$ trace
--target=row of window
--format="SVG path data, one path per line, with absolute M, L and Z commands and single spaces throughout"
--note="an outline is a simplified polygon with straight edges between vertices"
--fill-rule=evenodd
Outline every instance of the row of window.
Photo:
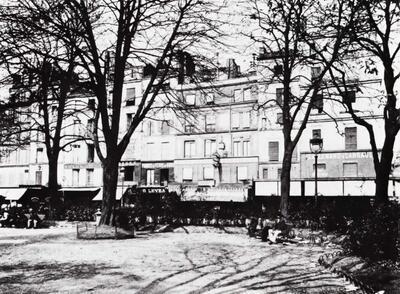
M 250 155 L 250 140 L 233 140 L 232 155 L 235 157 L 246 156 Z M 357 150 L 357 127 L 346 127 L 344 132 L 345 140 L 345 150 Z M 188 140 L 184 142 L 184 158 L 191 158 L 196 156 L 196 140 Z M 269 155 L 269 161 L 279 161 L 279 141 L 272 141 L 268 143 Z M 216 150 L 216 139 L 206 139 L 204 142 L 204 157 L 210 157 Z M 95 149 L 93 144 L 87 144 L 87 162 L 94 162 Z M 80 145 L 76 144 L 72 144 L 73 158 L 73 162 L 78 162 L 81 158 L 81 154 L 79 150 Z M 45 161 L 43 149 L 40 147 L 36 149 L 35 160 L 36 163 L 43 162 Z M 162 142 L 161 151 L 161 158 L 168 158 L 169 142 Z M 147 150 L 150 156 L 156 151 L 153 143 L 147 143 Z M 321 138 L 321 129 L 312 129 L 312 137 L 317 138 Z M 293 153 L 293 160 L 297 160 L 297 149 Z M 3 157 L 7 159 L 7 156 Z
M 170 144 L 170 142 L 161 142 L 161 146 L 157 145 L 153 142 L 148 142 L 146 145 L 146 151 L 145 149 L 147 159 L 155 158 L 159 158 L 163 160 L 170 159 L 171 155 Z
M 358 163 L 356 162 L 344 162 L 342 166 L 343 176 L 346 177 L 354 177 L 358 176 Z M 328 176 L 326 169 L 326 164 L 324 163 L 318 163 L 317 165 L 317 169 L 318 173 L 321 177 L 325 177 Z M 315 164 L 313 164 L 313 173 L 315 170 Z
M 236 157 L 245 156 L 250 156 L 250 140 L 234 140 L 233 143 L 232 155 Z M 196 140 L 188 140 L 184 142 L 184 158 L 192 158 L 196 156 Z M 205 139 L 204 142 L 204 157 L 211 157 L 213 153 L 217 150 L 216 147 L 216 139 Z
M 248 180 L 249 179 L 247 166 L 237 166 L 236 169 L 236 182 Z M 203 167 L 202 176 L 202 180 L 214 180 L 215 178 L 215 168 L 212 166 L 206 166 L 208 167 Z M 192 182 L 193 180 L 193 168 L 191 167 L 184 167 L 182 173 L 182 181 L 185 182 Z
M 256 100 L 258 93 L 258 89 L 256 85 L 252 85 L 254 86 L 238 89 L 234 89 L 232 97 L 234 102 L 240 102 L 245 101 Z M 136 90 L 133 86 L 126 89 L 126 105 L 128 106 L 135 105 L 136 94 Z M 214 103 L 215 97 L 214 93 L 209 92 L 207 93 L 201 93 L 200 101 L 201 99 L 205 104 L 210 104 Z M 185 103 L 188 105 L 194 105 L 200 103 L 196 101 L 196 94 L 193 93 L 185 95 Z M 311 81 L 312 81 L 319 77 L 321 73 L 321 67 L 317 66 L 313 66 L 311 69 Z M 351 90 L 344 94 L 343 100 L 355 101 L 355 91 Z M 276 88 L 276 99 L 278 104 L 282 103 L 283 92 L 283 88 Z M 283 69 L 282 65 L 278 64 L 273 67 L 274 74 L 279 75 L 283 73 Z M 88 105 L 89 109 L 94 109 L 95 105 L 94 99 L 90 99 Z
M 234 130 L 245 129 L 249 129 L 251 126 L 251 112 L 247 111 L 248 112 L 233 112 L 231 116 L 231 129 Z M 215 113 L 210 115 L 206 115 L 205 118 L 205 131 L 208 132 L 215 132 L 216 130 L 216 117 Z M 195 125 L 191 123 L 187 123 L 184 127 L 184 132 L 187 133 L 193 133 L 197 130 L 196 129 Z
M 81 186 L 83 183 L 80 182 L 81 178 L 80 177 L 81 170 L 79 169 L 72 169 L 72 186 Z M 90 168 L 87 168 L 86 171 L 86 183 L 85 181 L 86 186 L 93 186 L 94 184 L 94 169 Z
M 345 150 L 356 150 L 357 148 L 357 127 L 347 127 L 344 129 L 345 145 Z M 312 137 L 315 138 L 322 138 L 321 133 L 321 129 L 313 129 L 312 132 Z
M 151 136 L 156 134 L 165 135 L 169 135 L 171 131 L 172 123 L 170 120 L 164 120 L 160 122 L 148 121 L 142 124 L 142 130 L 146 136 Z M 245 129 L 250 128 L 251 124 L 251 112 L 236 112 L 232 114 L 232 130 Z M 205 115 L 205 132 L 216 132 L 216 115 Z M 186 123 L 184 126 L 184 133 L 195 133 L 197 129 L 195 125 L 191 123 Z M 133 114 L 128 113 L 126 122 L 127 122 L 126 128 L 127 130 L 132 122 Z M 88 130 L 93 130 L 94 127 L 92 125 L 93 121 L 89 119 L 88 124 Z M 159 128 L 157 131 L 157 123 Z
M 347 127 L 346 126 L 344 136 L 345 134 L 345 150 L 356 150 L 357 148 L 357 128 L 355 127 Z M 277 141 L 270 141 L 268 147 L 269 145 L 269 161 L 279 161 L 279 142 Z M 321 138 L 321 129 L 313 129 L 312 132 L 312 136 L 315 138 Z M 293 153 L 293 155 L 292 160 L 296 161 L 297 159 L 297 147 L 296 147 Z
M 314 103 L 312 107 L 313 109 L 317 109 L 320 114 L 323 110 L 324 102 L 324 98 L 323 93 L 317 93 L 315 97 L 314 98 Z M 342 95 L 342 98 L 343 102 L 354 103 L 356 100 L 356 90 L 347 90 L 349 91 L 345 91 Z M 283 102 L 284 88 L 276 88 L 276 103 L 281 106 Z
M 160 122 L 150 121 L 149 121 L 142 123 L 141 127 L 141 131 L 145 133 L 146 136 L 151 136 L 156 134 L 165 135 L 169 135 L 171 131 L 172 124 L 170 120 L 164 120 Z M 126 129 L 128 129 L 132 121 L 133 115 L 134 114 L 128 113 L 127 116 L 127 124 Z M 157 128 L 157 124 L 158 122 L 158 131 Z
M 343 163 L 342 168 L 344 178 L 345 177 L 357 177 L 358 175 L 358 163 L 354 162 L 349 162 L 351 163 Z M 326 164 L 324 163 L 318 163 L 317 166 L 317 170 L 320 177 L 326 177 L 327 175 L 326 168 Z M 271 179 L 271 177 L 269 174 L 269 169 L 267 168 L 263 168 L 262 171 L 262 179 Z M 277 172 L 277 179 L 280 179 L 282 169 L 278 167 Z M 315 164 L 313 164 L 313 174 L 315 170 Z
M 257 100 L 258 96 L 258 90 L 257 86 L 250 86 L 252 87 L 247 87 L 243 89 L 234 89 L 232 93 L 231 97 L 233 100 L 233 102 L 241 102 L 248 101 Z M 196 101 L 196 94 L 192 93 L 187 94 L 184 96 L 185 102 L 185 104 L 189 105 L 204 104 L 202 103 L 209 104 L 213 104 L 215 101 L 215 97 L 214 93 L 209 92 L 207 93 L 201 93 L 201 95 Z

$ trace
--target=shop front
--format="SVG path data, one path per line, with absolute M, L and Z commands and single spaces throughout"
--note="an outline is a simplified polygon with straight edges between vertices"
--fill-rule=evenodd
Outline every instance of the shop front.
M 161 161 L 159 162 L 142 162 L 141 175 L 140 186 L 167 186 L 169 183 L 174 181 L 174 168 L 173 161 Z

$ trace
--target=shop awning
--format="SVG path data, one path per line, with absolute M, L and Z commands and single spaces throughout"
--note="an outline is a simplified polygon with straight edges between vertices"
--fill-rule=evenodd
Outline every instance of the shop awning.
M 17 201 L 24 195 L 27 190 L 27 188 L 0 188 L 0 195 L 6 198 L 4 199 L 6 200 L 13 201 Z
M 125 188 L 119 187 L 117 187 L 116 194 L 116 200 L 120 200 L 121 199 L 123 194 L 125 193 L 128 188 L 129 187 L 123 187 Z M 102 201 L 103 194 L 102 189 L 103 191 L 102 187 L 97 194 L 92 200 L 93 201 Z

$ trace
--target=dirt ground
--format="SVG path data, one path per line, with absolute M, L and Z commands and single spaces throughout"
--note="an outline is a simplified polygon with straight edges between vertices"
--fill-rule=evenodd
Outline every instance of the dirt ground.
M 77 240 L 74 227 L 31 230 L 0 228 L 0 293 L 344 293 L 348 293 L 352 285 L 318 265 L 317 258 L 328 250 L 317 246 L 303 245 L 269 245 L 257 239 L 249 238 L 241 232 L 228 233 L 210 229 L 200 233 L 190 229 L 171 233 L 149 234 L 142 234 L 133 239 L 121 240 Z

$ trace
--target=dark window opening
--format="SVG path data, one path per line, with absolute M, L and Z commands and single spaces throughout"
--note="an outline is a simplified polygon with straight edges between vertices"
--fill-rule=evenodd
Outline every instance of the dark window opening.
M 268 170 L 269 169 L 265 168 L 262 170 L 262 174 L 264 175 L 262 175 L 263 179 L 268 179 Z
M 94 155 L 95 149 L 94 144 L 87 144 L 88 151 L 87 158 L 87 162 L 89 163 L 94 162 Z
M 321 138 L 321 129 L 313 129 L 312 132 L 312 137 L 315 138 Z
M 160 184 L 162 185 L 166 185 L 168 184 L 169 176 L 169 169 L 161 169 L 160 172 Z
M 134 180 L 134 176 L 135 168 L 134 166 L 125 166 L 124 179 L 126 181 L 132 181 Z

